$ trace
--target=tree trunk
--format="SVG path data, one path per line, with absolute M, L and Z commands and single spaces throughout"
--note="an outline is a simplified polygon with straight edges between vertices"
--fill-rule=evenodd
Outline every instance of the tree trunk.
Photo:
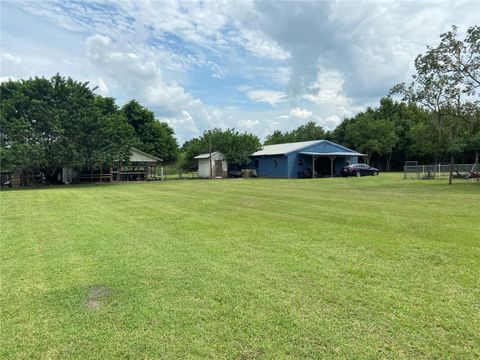
M 22 172 L 20 175 L 20 181 L 21 185 L 19 186 L 28 186 L 27 179 L 27 175 L 26 171 L 21 170 L 23 171 Z
M 449 185 L 451 185 L 453 180 L 453 171 L 454 161 L 454 157 L 452 154 L 450 161 L 450 168 L 449 181 Z
M 479 152 L 477 151 L 475 151 L 475 160 L 476 170 L 477 178 L 477 182 L 480 182 L 480 177 L 478 175 L 480 174 L 479 163 Z
M 438 144 L 441 144 L 441 117 L 439 113 L 437 112 L 435 112 L 434 115 L 436 119 L 436 122 L 438 134 Z

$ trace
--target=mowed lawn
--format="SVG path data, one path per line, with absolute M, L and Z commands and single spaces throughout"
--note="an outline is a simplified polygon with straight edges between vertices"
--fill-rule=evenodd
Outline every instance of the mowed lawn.
M 471 359 L 480 357 L 480 183 L 458 181 L 451 187 L 444 181 L 403 180 L 401 174 L 382 174 L 378 177 L 338 179 L 278 180 L 258 179 L 205 181 L 192 180 L 112 185 L 71 186 L 1 192 L 1 358 L 96 359 L 176 359 L 199 358 L 245 359 L 321 358 L 390 359 L 433 358 Z

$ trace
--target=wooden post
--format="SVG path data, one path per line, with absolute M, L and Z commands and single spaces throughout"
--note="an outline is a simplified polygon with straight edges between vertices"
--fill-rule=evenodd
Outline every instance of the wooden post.
M 331 163 L 331 175 L 332 179 L 334 177 L 333 174 L 333 169 L 334 161 L 336 157 L 337 156 L 329 156 Z
M 315 176 L 315 155 L 312 155 L 312 178 L 316 177 Z

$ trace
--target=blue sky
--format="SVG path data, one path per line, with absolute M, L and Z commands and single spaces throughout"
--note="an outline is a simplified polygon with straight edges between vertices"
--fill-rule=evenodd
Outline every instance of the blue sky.
M 40 76 L 49 77 L 58 72 L 98 87 L 98 93 L 116 98 L 120 106 L 133 97 L 155 112 L 157 118 L 167 122 L 174 128 L 180 144 L 212 127 L 233 128 L 254 133 L 263 138 L 275 129 L 290 130 L 312 119 L 326 128 L 334 128 L 342 119 L 376 104 L 397 82 L 408 81 L 413 71 L 413 60 L 428 44 L 435 45 L 440 34 L 456 24 L 463 33 L 470 25 L 480 24 L 480 8 L 477 1 L 323 1 L 319 2 L 257 1 L 212 1 L 190 2 L 125 0 L 119 1 L 7 1 L 1 1 L 1 79 Z

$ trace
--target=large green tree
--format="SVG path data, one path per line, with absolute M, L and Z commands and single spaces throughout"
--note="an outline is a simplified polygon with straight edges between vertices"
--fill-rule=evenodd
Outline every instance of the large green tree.
M 113 99 L 106 99 L 94 94 L 87 83 L 78 82 L 71 79 L 56 75 L 50 79 L 40 78 L 5 82 L 0 85 L 1 97 L 0 119 L 1 133 L 0 137 L 2 168 L 11 170 L 18 168 L 33 170 L 38 169 L 48 170 L 63 166 L 69 166 L 79 168 L 89 166 L 107 167 L 128 160 L 134 132 L 114 104 Z
M 289 132 L 282 133 L 280 130 L 276 130 L 271 134 L 266 137 L 265 144 L 268 145 L 283 143 L 294 142 L 307 141 L 325 139 L 326 133 L 323 127 L 313 121 L 311 121 L 306 124 L 301 125 L 297 128 Z
M 185 168 L 193 168 L 197 165 L 194 157 L 202 153 L 218 151 L 224 154 L 229 165 L 242 165 L 250 162 L 250 155 L 259 149 L 261 145 L 259 138 L 253 134 L 245 133 L 240 133 L 234 129 L 228 129 L 224 130 L 215 128 L 204 132 L 201 137 L 192 139 L 184 144 L 182 148 L 185 154 L 184 164 Z
M 471 152 L 475 154 L 475 164 L 479 165 L 480 143 L 480 107 L 472 104 L 469 113 L 465 118 L 464 139 L 465 137 L 465 150 Z
M 358 150 L 369 152 L 372 161 L 380 162 L 379 167 L 385 162 L 385 168 L 396 169 L 401 169 L 406 160 L 416 159 L 423 160 L 427 162 L 432 161 L 431 154 L 432 148 L 427 146 L 423 147 L 424 143 L 417 129 L 423 129 L 425 124 L 431 122 L 429 113 L 413 103 L 398 102 L 389 97 L 385 97 L 380 100 L 379 106 L 358 114 L 353 117 L 344 119 L 330 134 L 331 140 L 348 147 Z M 360 119 L 363 124 L 355 125 Z M 381 131 L 385 131 L 385 136 Z
M 376 119 L 374 110 L 370 110 L 359 115 L 355 122 L 354 122 L 346 129 L 346 137 L 355 149 L 366 154 L 367 156 L 367 162 L 369 162 L 370 157 L 374 154 L 385 157 L 387 165 L 387 170 L 389 170 L 392 151 L 398 141 L 398 137 L 396 134 L 396 129 L 394 123 L 386 119 Z
M 463 40 L 458 39 L 458 28 L 452 25 L 452 30 L 440 35 L 441 41 L 437 47 L 427 47 L 427 54 L 431 54 L 435 61 L 435 67 L 441 72 L 450 76 L 452 82 L 460 82 L 462 85 L 462 93 L 470 95 L 475 95 L 480 87 L 480 26 L 476 25 L 469 28 Z
M 178 144 L 173 129 L 167 123 L 158 121 L 155 117 L 153 112 L 139 104 L 135 99 L 122 106 L 122 111 L 128 122 L 135 130 L 137 140 L 135 146 L 144 151 L 160 158 L 166 163 L 172 163 L 176 161 L 178 156 Z
M 464 151 L 471 142 L 465 136 L 465 128 L 472 118 L 472 109 L 479 108 L 478 91 L 480 84 L 480 27 L 476 26 L 469 28 L 464 39 L 458 39 L 457 27 L 453 26 L 451 31 L 446 32 L 440 36 L 440 43 L 435 47 L 428 47 L 426 52 L 417 56 L 415 63 L 416 72 L 410 85 L 402 84 L 397 85 L 392 89 L 392 93 L 398 93 L 403 95 L 403 99 L 409 102 L 416 103 L 428 110 L 432 116 L 432 123 L 437 136 L 436 151 L 440 154 L 449 157 L 451 166 L 449 183 L 452 184 L 453 172 L 453 165 L 455 156 Z M 478 158 L 478 150 L 475 150 Z

